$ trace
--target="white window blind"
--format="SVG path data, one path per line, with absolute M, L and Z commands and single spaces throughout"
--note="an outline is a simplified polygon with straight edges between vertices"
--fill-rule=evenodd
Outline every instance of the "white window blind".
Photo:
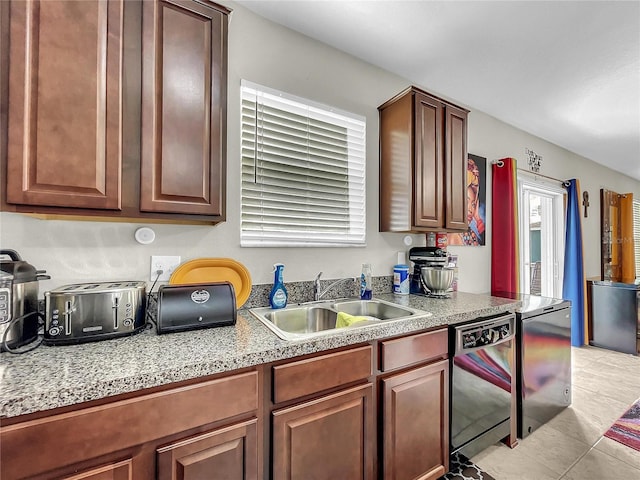
M 365 244 L 365 118 L 244 81 L 241 86 L 242 114 L 241 245 L 246 246 L 352 246 Z
M 636 272 L 636 278 L 640 278 L 640 200 L 634 200 L 633 205 L 634 238 L 635 260 Z

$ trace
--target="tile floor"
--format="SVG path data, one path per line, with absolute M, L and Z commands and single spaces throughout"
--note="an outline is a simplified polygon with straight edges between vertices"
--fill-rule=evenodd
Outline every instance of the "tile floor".
M 581 348 L 572 348 L 572 374 L 573 380 L 572 405 L 529 436 L 513 449 L 501 444 L 494 445 L 472 458 L 473 462 L 499 480 L 640 480 L 640 452 L 602 436 L 609 428 L 640 396 L 640 357 L 620 353 L 593 347 L 586 346 Z

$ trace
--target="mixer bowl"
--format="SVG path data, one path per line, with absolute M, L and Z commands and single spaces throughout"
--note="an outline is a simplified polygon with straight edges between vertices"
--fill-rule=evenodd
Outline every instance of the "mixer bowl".
M 443 294 L 448 290 L 452 283 L 454 278 L 454 268 L 442 267 L 425 266 L 420 268 L 421 279 L 425 286 L 434 294 Z

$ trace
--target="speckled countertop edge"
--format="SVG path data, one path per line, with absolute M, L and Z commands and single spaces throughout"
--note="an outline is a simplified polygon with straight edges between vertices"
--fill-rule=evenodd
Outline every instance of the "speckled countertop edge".
M 355 329 L 341 329 L 327 335 L 306 340 L 286 341 L 279 338 L 246 310 L 239 310 L 235 326 L 161 335 L 149 330 L 133 336 L 73 346 L 42 346 L 24 355 L 0 354 L 0 417 L 8 418 L 70 405 L 162 385 L 341 347 L 462 322 L 476 318 L 515 310 L 521 302 L 502 298 L 457 292 L 449 299 L 435 299 L 418 296 L 375 295 L 381 299 L 427 312 L 431 315 L 372 325 Z

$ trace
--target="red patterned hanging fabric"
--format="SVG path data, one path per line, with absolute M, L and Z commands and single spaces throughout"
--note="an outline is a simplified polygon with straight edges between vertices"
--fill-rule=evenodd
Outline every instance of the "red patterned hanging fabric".
M 516 178 L 517 166 L 516 160 L 512 158 L 506 158 L 492 164 L 492 228 L 491 291 L 493 295 L 503 292 L 520 293 L 519 276 L 519 256 L 517 182 Z

